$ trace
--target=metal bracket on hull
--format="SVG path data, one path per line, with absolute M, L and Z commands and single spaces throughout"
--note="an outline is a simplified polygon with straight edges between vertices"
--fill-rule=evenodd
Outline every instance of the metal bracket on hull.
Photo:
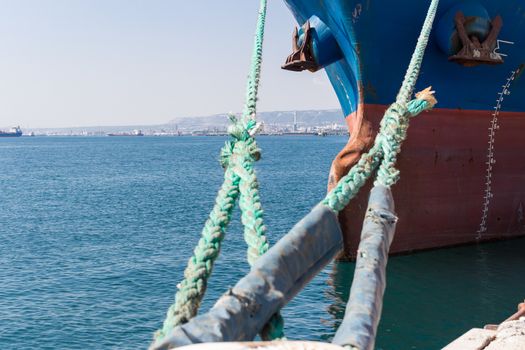
M 488 35 L 483 42 L 475 35 L 468 36 L 465 26 L 469 22 L 476 18 L 474 17 L 469 17 L 465 18 L 464 14 L 460 11 L 458 11 L 455 17 L 455 21 L 457 32 L 463 46 L 461 50 L 456 54 L 449 57 L 449 60 L 468 67 L 475 66 L 482 64 L 487 64 L 494 65 L 503 63 L 503 59 L 500 54 L 495 51 L 497 44 L 497 38 L 502 26 L 502 19 L 500 16 L 496 16 L 491 23 L 491 29 Z
M 300 71 L 307 70 L 314 72 L 320 69 L 315 60 L 313 53 L 310 21 L 306 21 L 302 28 L 304 32 L 304 37 L 300 46 L 298 45 L 299 37 L 299 32 L 296 26 L 292 38 L 293 53 L 287 57 L 285 64 L 282 65 L 282 69 L 293 71 Z

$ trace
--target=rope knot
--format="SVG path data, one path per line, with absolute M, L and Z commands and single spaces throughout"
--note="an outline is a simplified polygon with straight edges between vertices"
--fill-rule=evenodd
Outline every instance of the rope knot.
M 236 141 L 245 140 L 250 137 L 249 132 L 250 125 L 246 125 L 246 128 L 242 123 L 235 115 L 230 113 L 228 116 L 229 121 L 230 119 L 230 124 L 227 130 L 231 137 Z
M 162 329 L 155 335 L 157 342 L 153 347 L 159 342 L 175 327 L 186 322 L 196 315 L 207 285 L 207 281 L 211 274 L 214 262 L 219 255 L 221 242 L 224 238 L 226 228 L 231 220 L 232 213 L 237 199 L 242 213 L 241 220 L 244 226 L 245 239 L 250 247 L 248 253 L 248 261 L 251 265 L 257 257 L 268 251 L 269 244 L 265 235 L 265 228 L 263 222 L 263 212 L 259 197 L 258 184 L 253 165 L 260 157 L 260 151 L 253 136 L 261 129 L 262 124 L 255 122 L 255 114 L 262 59 L 262 48 L 267 4 L 267 0 L 261 0 L 252 60 L 247 86 L 247 94 L 244 110 L 241 119 L 229 114 L 231 124 L 228 129 L 231 139 L 226 142 L 220 153 L 220 162 L 225 170 L 223 183 L 217 195 L 215 204 L 202 231 L 202 236 L 185 271 L 184 279 L 176 295 L 174 304 L 169 308 Z M 282 336 L 282 317 L 277 313 L 272 319 L 268 336 L 273 337 Z M 265 341 L 266 333 L 261 336 Z
M 396 102 L 395 102 L 391 104 L 387 111 L 387 115 L 391 114 L 389 113 L 393 113 L 397 116 L 403 115 L 406 113 L 407 107 L 400 103 Z
M 225 169 L 234 166 L 232 159 L 235 158 L 243 165 L 247 162 L 251 163 L 260 159 L 261 153 L 256 143 L 254 136 L 262 128 L 262 124 L 256 122 L 254 118 L 248 120 L 245 126 L 234 114 L 229 114 L 228 117 L 230 120 L 231 124 L 228 128 L 228 132 L 232 138 L 231 140 L 227 141 L 221 150 L 220 157 L 221 166 Z

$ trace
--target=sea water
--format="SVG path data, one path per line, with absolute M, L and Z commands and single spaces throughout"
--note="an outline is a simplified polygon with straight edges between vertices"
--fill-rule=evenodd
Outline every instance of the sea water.
M 142 349 L 149 345 L 154 331 L 160 327 L 183 273 L 222 180 L 223 172 L 217 160 L 224 137 L 24 137 L 0 140 L 0 349 L 38 348 L 43 349 Z M 388 267 L 388 283 L 377 343 L 377 349 L 435 349 L 441 347 L 471 328 L 499 322 L 515 311 L 516 304 L 525 298 L 525 239 L 441 250 L 391 258 Z M 269 239 L 273 244 L 324 196 L 330 162 L 345 142 L 345 137 L 290 137 L 259 137 L 264 157 L 256 164 Z M 335 263 L 328 266 L 282 311 L 288 338 L 330 341 L 343 317 L 354 267 L 353 263 Z M 210 283 L 201 311 L 209 309 L 216 299 L 248 271 L 239 214 L 236 210 Z

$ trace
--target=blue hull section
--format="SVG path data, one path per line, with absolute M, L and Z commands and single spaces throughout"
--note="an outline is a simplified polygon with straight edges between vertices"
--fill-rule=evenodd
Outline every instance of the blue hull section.
M 390 253 L 406 252 L 525 235 L 525 221 L 523 213 L 525 202 L 525 137 L 525 3 L 521 0 L 441 0 L 416 90 L 432 85 L 438 101 L 437 107 L 413 120 L 397 164 L 402 176 L 393 190 L 399 220 Z M 333 188 L 372 144 L 384 111 L 395 100 L 420 32 L 430 1 L 399 0 L 394 1 L 324 0 L 285 0 L 300 25 L 309 22 L 298 35 L 298 47 L 311 55 L 291 55 L 291 68 L 301 68 L 302 61 L 309 70 L 325 69 L 340 102 L 351 136 L 348 142 L 335 158 L 330 169 L 328 188 Z M 364 190 L 338 215 L 345 239 L 345 257 L 355 257 L 368 194 Z M 338 44 L 339 51 L 314 39 L 327 36 L 328 30 Z M 471 66 L 482 61 L 483 65 Z
M 389 104 L 394 101 L 419 34 L 428 7 L 429 1 L 400 0 L 396 1 L 322 0 L 285 0 L 300 25 L 313 16 L 319 17 L 331 30 L 343 53 L 343 58 L 325 68 L 346 116 L 356 111 L 359 103 L 372 104 Z M 440 26 L 440 20 L 448 21 L 445 26 L 454 26 L 452 18 L 446 18 L 447 11 L 459 4 L 467 9 L 474 4 L 481 4 L 492 19 L 499 14 L 503 20 L 503 26 L 499 35 L 499 53 L 504 54 L 504 63 L 499 65 L 483 65 L 475 67 L 465 67 L 448 60 L 449 54 L 438 46 L 439 37 L 447 34 L 434 30 L 424 61 L 417 89 L 418 91 L 431 84 L 436 90 L 440 108 L 470 110 L 493 110 L 497 93 L 513 71 L 525 65 L 525 6 L 519 5 L 520 1 L 508 0 L 465 1 L 451 0 L 441 0 L 435 27 Z M 506 97 L 502 111 L 525 112 L 525 82 L 518 76 L 512 87 L 512 93 Z

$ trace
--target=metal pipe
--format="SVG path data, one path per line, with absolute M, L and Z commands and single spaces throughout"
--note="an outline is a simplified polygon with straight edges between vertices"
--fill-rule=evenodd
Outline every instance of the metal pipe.
M 361 234 L 361 239 L 358 250 L 355 270 L 349 300 L 347 304 L 344 318 L 333 339 L 332 343 L 353 349 L 370 350 L 374 348 L 376 332 L 382 309 L 384 292 L 386 285 L 386 268 L 389 248 L 394 236 L 397 218 L 394 212 L 394 202 L 390 188 L 378 184 L 372 189 L 369 200 L 368 207 Z
M 159 350 L 205 342 L 250 341 L 258 334 L 273 314 L 283 307 L 314 277 L 329 263 L 342 248 L 342 236 L 336 213 L 324 205 L 318 205 L 298 223 L 265 254 L 257 260 L 248 274 L 237 283 L 235 287 L 222 296 L 208 313 L 195 317 L 187 323 L 177 327 L 163 339 L 152 345 L 150 349 Z

